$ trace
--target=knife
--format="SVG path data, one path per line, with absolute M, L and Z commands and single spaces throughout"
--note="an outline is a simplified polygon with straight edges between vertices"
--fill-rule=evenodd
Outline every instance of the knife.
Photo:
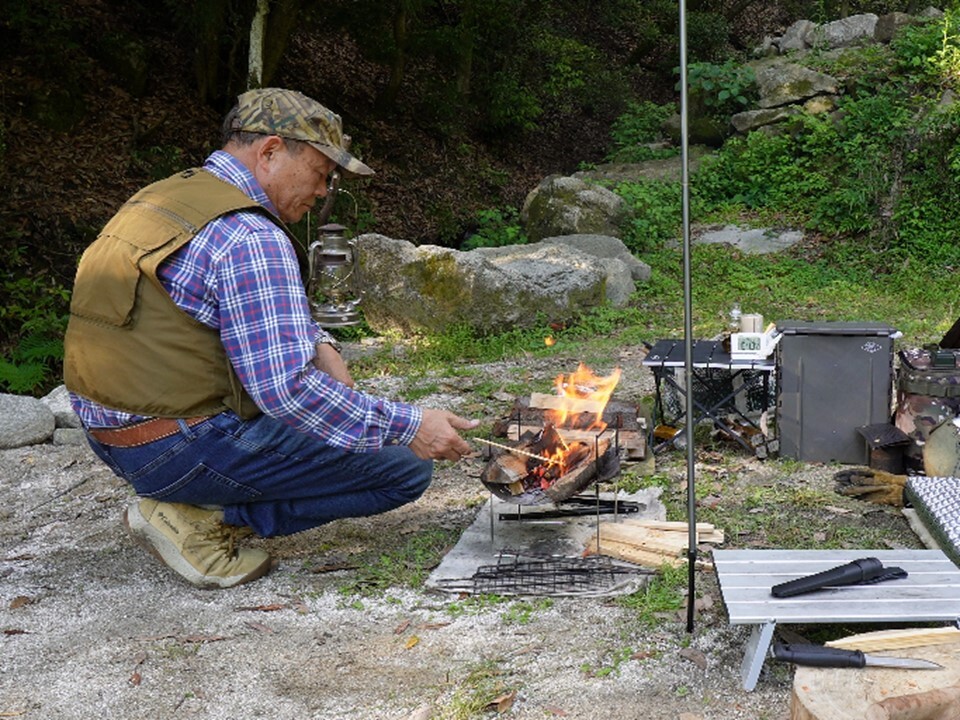
M 862 668 L 866 666 L 899 668 L 904 669 L 944 669 L 940 664 L 921 659 L 892 657 L 866 654 L 861 651 L 827 647 L 813 644 L 790 644 L 776 643 L 773 647 L 773 657 L 777 660 L 805 666 L 839 668 Z

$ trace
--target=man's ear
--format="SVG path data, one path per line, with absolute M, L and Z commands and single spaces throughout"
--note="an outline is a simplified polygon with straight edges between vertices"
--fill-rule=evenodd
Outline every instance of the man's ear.
M 257 150 L 257 154 L 258 164 L 265 162 L 269 163 L 275 154 L 285 148 L 283 139 L 276 135 L 272 135 L 266 137 L 261 143 Z

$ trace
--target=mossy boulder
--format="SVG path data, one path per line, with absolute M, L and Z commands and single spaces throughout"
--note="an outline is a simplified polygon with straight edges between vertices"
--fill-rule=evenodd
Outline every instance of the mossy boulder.
M 358 258 L 364 294 L 361 306 L 367 323 L 375 330 L 381 332 L 392 330 L 440 332 L 456 326 L 467 326 L 481 333 L 501 332 L 513 328 L 532 327 L 543 322 L 563 322 L 606 302 L 624 303 L 633 287 L 629 269 L 622 261 L 588 255 L 564 244 L 541 243 L 481 249 L 465 252 L 432 245 L 416 246 L 409 242 L 368 233 L 357 238 Z M 631 283 L 626 292 L 623 282 Z
M 577 234 L 620 236 L 622 228 L 631 216 L 631 211 L 621 198 L 610 190 L 579 178 L 555 175 L 551 175 L 544 179 L 527 197 L 521 211 L 521 222 L 530 241 L 538 241 L 546 237 Z

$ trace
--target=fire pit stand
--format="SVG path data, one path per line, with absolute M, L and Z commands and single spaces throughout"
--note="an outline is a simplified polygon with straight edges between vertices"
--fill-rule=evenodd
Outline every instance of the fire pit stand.
M 620 448 L 619 435 L 623 419 L 618 413 L 608 426 L 592 435 L 592 469 L 580 473 L 576 481 L 558 490 L 556 486 L 545 489 L 524 487 L 522 491 L 516 494 L 516 487 L 512 492 L 507 486 L 483 480 L 491 495 L 490 533 L 492 546 L 494 541 L 496 520 L 524 522 L 533 522 L 591 515 L 596 515 L 598 536 L 601 515 L 639 512 L 641 508 L 639 503 L 621 500 L 617 497 L 620 472 Z M 510 424 L 515 426 L 516 443 L 520 444 L 529 439 L 529 430 L 524 434 L 520 412 L 510 418 Z M 514 448 L 488 440 L 484 455 L 489 465 L 496 459 L 495 448 L 501 448 L 507 454 Z M 494 514 L 492 501 L 495 496 L 505 502 L 516 502 L 516 512 Z M 614 481 L 614 495 L 612 499 L 600 498 L 599 482 Z M 592 497 L 583 493 L 592 483 L 595 491 Z M 521 450 L 520 456 L 532 454 Z

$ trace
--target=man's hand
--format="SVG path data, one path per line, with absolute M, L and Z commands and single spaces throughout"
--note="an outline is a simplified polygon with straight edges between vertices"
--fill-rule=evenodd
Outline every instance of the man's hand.
M 330 345 L 326 343 L 320 343 L 316 345 L 316 353 L 313 360 L 315 367 L 340 382 L 352 388 L 355 384 L 340 353 Z
M 834 476 L 836 492 L 842 495 L 855 497 L 872 503 L 902 507 L 904 503 L 903 495 L 906 482 L 906 476 L 865 468 L 856 468 L 838 472 Z
M 409 446 L 417 456 L 423 459 L 442 459 L 455 461 L 472 452 L 471 446 L 456 431 L 476 428 L 480 421 L 463 418 L 447 411 L 428 408 L 423 408 L 420 428 Z

